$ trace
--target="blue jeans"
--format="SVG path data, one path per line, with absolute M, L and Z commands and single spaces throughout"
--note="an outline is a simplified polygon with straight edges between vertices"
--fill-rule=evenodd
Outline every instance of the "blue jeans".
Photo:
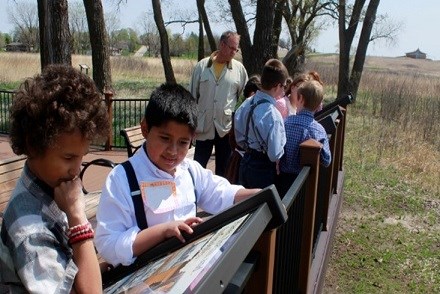
M 215 147 L 215 174 L 224 177 L 226 173 L 226 169 L 227 165 L 231 152 L 229 141 L 229 133 L 221 138 L 216 131 L 214 140 L 206 140 L 204 141 L 196 140 L 194 155 L 194 160 L 198 161 L 205 169 L 211 156 L 214 145 Z
M 264 153 L 257 154 L 253 154 L 246 152 L 240 163 L 239 176 L 239 184 L 243 185 L 246 188 L 264 188 L 274 183 L 275 179 L 276 169 L 275 163 L 270 161 L 268 157 Z

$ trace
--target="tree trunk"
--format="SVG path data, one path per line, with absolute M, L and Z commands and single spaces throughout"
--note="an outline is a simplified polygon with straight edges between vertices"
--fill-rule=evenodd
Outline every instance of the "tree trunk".
M 71 65 L 71 60 L 70 35 L 68 17 L 68 9 L 67 0 L 39 0 L 38 3 L 40 29 L 41 65 L 42 70 L 43 68 L 50 64 L 66 64 Z
M 205 4 L 205 0 L 197 0 L 197 7 L 203 23 L 211 50 L 211 51 L 215 51 L 217 48 L 216 40 L 215 39 L 212 32 L 209 21 L 204 4 Z
M 198 47 L 198 61 L 199 61 L 204 58 L 204 33 L 202 17 L 201 16 L 199 11 L 199 28 Z
M 356 53 L 350 78 L 351 91 L 354 97 L 356 97 L 358 90 L 363 71 L 367 51 L 373 26 L 376 19 L 377 9 L 381 0 L 371 0 L 368 6 L 363 23 L 363 25 Z
M 260 74 L 265 63 L 269 59 L 274 57 L 272 48 L 273 36 L 274 6 L 274 1 L 260 0 L 257 1 L 256 17 L 256 22 L 254 34 L 253 43 L 251 41 L 247 23 L 246 22 L 241 4 L 239 0 L 229 0 L 229 2 L 237 33 L 241 35 L 240 41 L 240 45 L 242 53 L 243 63 L 249 75 L 256 74 Z
M 338 84 L 338 88 L 337 97 L 342 97 L 344 94 L 349 92 L 349 66 L 350 48 L 352 40 L 348 40 L 347 32 L 345 28 L 345 22 L 346 14 L 345 1 L 339 1 L 338 12 L 339 16 L 338 20 L 339 30 L 339 61 Z
M 39 24 L 40 46 L 40 58 L 41 72 L 48 65 L 50 64 L 50 60 L 52 55 L 52 49 L 50 45 L 50 34 L 49 25 L 50 21 L 49 18 L 49 11 L 47 5 L 47 0 L 38 0 L 38 6 Z
M 304 43 L 302 42 L 297 42 L 296 44 L 292 44 L 292 48 L 288 51 L 286 55 L 283 59 L 283 63 L 286 67 L 288 69 L 289 75 L 294 76 L 295 74 L 303 71 L 305 60 L 305 52 Z
M 101 0 L 83 0 L 86 13 L 92 50 L 93 79 L 99 91 L 103 93 L 113 92 L 110 58 L 108 43 L 108 38 L 105 25 L 103 9 Z
M 347 28 L 345 27 L 347 14 L 347 9 L 345 0 L 339 0 L 338 10 L 339 36 L 339 44 L 340 48 L 339 57 L 339 71 L 338 88 L 337 97 L 341 97 L 348 94 L 352 91 L 352 87 L 350 77 L 350 51 L 357 28 L 360 21 L 362 10 L 366 0 L 357 0 L 354 4 L 353 9 L 349 23 Z
M 331 1 L 310 0 L 308 1 L 295 1 L 291 0 L 285 2 L 282 10 L 283 16 L 286 22 L 292 44 L 291 48 L 284 58 L 283 62 L 292 76 L 304 70 L 306 51 L 314 38 L 318 29 L 316 25 L 316 20 L 322 16 L 328 14 L 327 9 L 332 3 Z
M 277 0 L 275 3 L 274 13 L 273 32 L 272 52 L 272 56 L 274 56 L 274 58 L 278 58 L 278 47 L 280 36 L 282 29 L 283 5 L 284 6 L 286 0 Z
M 164 23 L 162 15 L 160 0 L 152 0 L 153 11 L 154 15 L 155 22 L 159 32 L 161 43 L 161 50 L 160 48 L 162 62 L 164 67 L 166 82 L 172 83 L 176 83 L 176 80 L 174 74 L 169 52 L 169 48 L 168 35 Z

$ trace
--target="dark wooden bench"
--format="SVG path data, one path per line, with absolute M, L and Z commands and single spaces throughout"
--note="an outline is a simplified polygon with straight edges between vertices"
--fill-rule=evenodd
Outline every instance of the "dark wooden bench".
M 3 211 L 4 211 L 15 187 L 17 182 L 21 175 L 26 160 L 26 156 L 13 156 L 15 157 L 0 161 L 0 224 L 2 221 Z M 86 213 L 87 217 L 94 227 L 96 226 L 96 209 L 99 202 L 101 191 L 97 190 L 92 192 L 87 191 L 85 187 L 83 187 L 83 191 L 86 196 L 85 199 Z M 83 167 L 79 175 L 82 181 L 87 171 L 94 172 L 93 168 L 97 166 L 100 167 L 113 168 L 116 164 L 107 159 L 100 158 L 91 161 L 83 163 Z
M 145 139 L 142 134 L 141 128 L 140 124 L 135 126 L 131 127 L 120 130 L 120 135 L 124 138 L 127 150 L 127 154 L 130 158 L 142 145 L 145 140 Z
M 20 177 L 26 160 L 26 156 L 14 156 L 14 157 L 3 160 L 0 161 L 0 223 L 2 219 L 3 213 L 5 209 L 13 190 L 14 190 L 17 181 Z

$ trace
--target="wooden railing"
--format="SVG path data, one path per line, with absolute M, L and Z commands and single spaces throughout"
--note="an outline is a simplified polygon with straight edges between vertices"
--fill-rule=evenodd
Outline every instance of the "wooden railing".
M 319 159 L 321 147 L 317 141 L 311 140 L 302 143 L 300 147 L 302 170 L 282 199 L 288 213 L 288 221 L 280 227 L 262 235 L 254 248 L 260 256 L 258 269 L 251 276 L 245 287 L 247 293 L 321 293 L 323 288 L 326 270 L 336 229 L 338 217 L 343 198 L 343 185 L 344 179 L 343 156 L 346 115 L 347 104 L 351 102 L 351 96 L 339 104 L 334 104 L 323 112 L 319 113 L 318 120 L 328 119 L 325 127 L 330 138 L 330 148 L 332 156 L 332 164 L 328 167 L 320 166 Z

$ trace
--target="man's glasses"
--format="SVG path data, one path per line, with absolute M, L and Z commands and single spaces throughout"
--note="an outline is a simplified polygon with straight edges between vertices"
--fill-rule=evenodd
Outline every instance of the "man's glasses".
M 239 50 L 239 48 L 234 48 L 236 47 L 231 46 L 225 41 L 222 42 L 231 50 L 235 52 L 238 52 Z

